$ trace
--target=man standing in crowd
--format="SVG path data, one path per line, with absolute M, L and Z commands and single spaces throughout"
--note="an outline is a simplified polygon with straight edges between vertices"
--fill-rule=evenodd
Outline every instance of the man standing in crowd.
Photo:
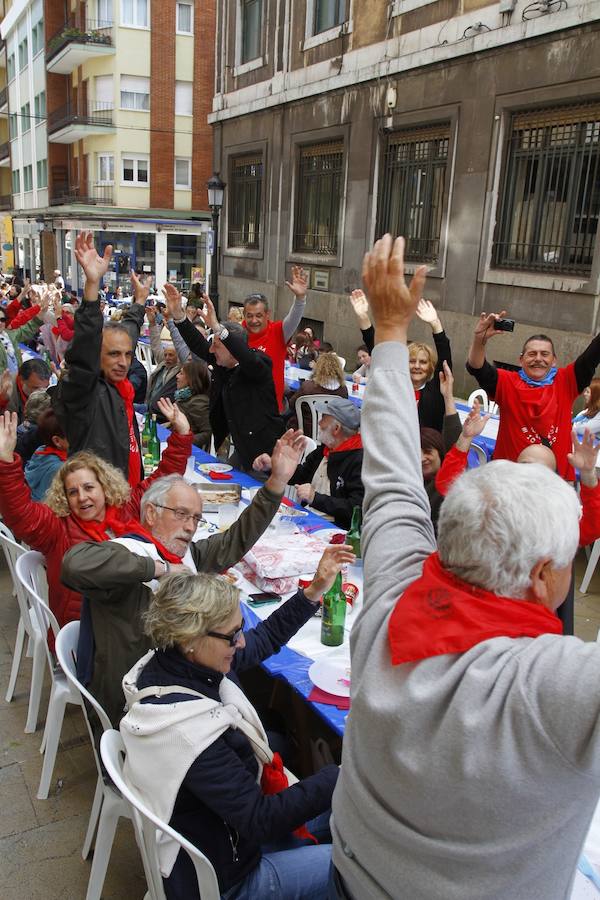
M 145 493 L 141 502 L 141 519 L 144 530 L 138 533 L 136 523 L 132 523 L 130 536 L 101 543 L 80 543 L 64 556 L 62 580 L 70 588 L 83 594 L 85 599 L 81 620 L 83 636 L 79 646 L 94 647 L 93 656 L 78 656 L 79 675 L 102 705 L 116 727 L 123 712 L 122 678 L 138 659 L 150 649 L 150 641 L 144 633 L 142 618 L 159 579 L 166 574 L 180 571 L 220 573 L 240 561 L 262 535 L 278 510 L 288 478 L 295 470 L 302 451 L 304 439 L 300 433 L 289 431 L 278 441 L 274 450 L 271 476 L 236 522 L 225 532 L 192 541 L 202 517 L 202 503 L 198 492 L 179 476 L 172 475 L 156 480 Z
M 131 485 L 135 486 L 143 477 L 138 428 L 133 406 L 134 389 L 127 377 L 140 329 L 144 319 L 145 305 L 149 290 L 132 271 L 131 276 L 134 292 L 134 302 L 119 324 L 105 326 L 98 298 L 99 285 L 108 268 L 113 247 L 107 244 L 102 257 L 97 254 L 91 231 L 76 236 L 75 255 L 85 274 L 84 301 L 75 314 L 75 335 L 65 355 L 67 371 L 60 380 L 52 402 L 68 439 L 70 455 L 82 449 L 91 450 L 120 469 Z
M 363 271 L 376 331 L 369 386 L 363 409 L 365 503 L 362 542 L 365 573 L 365 602 L 352 631 L 352 710 L 345 736 L 341 772 L 333 799 L 334 871 L 337 897 L 368 898 L 406 897 L 412 900 L 504 900 L 569 897 L 579 853 L 600 792 L 600 703 L 588 688 L 600 679 L 600 645 L 563 636 L 555 611 L 566 595 L 579 538 L 579 502 L 571 487 L 544 466 L 498 461 L 467 472 L 452 486 L 440 512 L 437 553 L 421 468 L 418 423 L 408 365 L 407 334 L 425 280 L 424 266 L 415 273 L 409 290 L 404 282 L 404 239 L 384 236 L 366 257 Z
M 526 340 L 519 361 L 521 367 L 518 372 L 499 369 L 486 359 L 485 350 L 488 340 L 503 332 L 495 324 L 506 315 L 504 311 L 499 314 L 482 314 L 475 328 L 467 363 L 467 370 L 500 408 L 500 422 L 494 455 L 494 459 L 516 460 L 523 449 L 529 444 L 546 442 L 555 454 L 558 474 L 570 481 L 575 481 L 574 473 L 566 458 L 571 449 L 571 429 L 572 407 L 576 398 L 590 382 L 600 361 L 600 335 L 596 336 L 574 363 L 558 368 L 553 342 L 544 334 L 533 335 Z
M 287 356 L 287 343 L 295 335 L 305 310 L 308 279 L 302 267 L 292 266 L 292 280 L 285 283 L 294 295 L 295 299 L 293 304 L 285 318 L 274 322 L 270 320 L 269 308 L 267 298 L 259 293 L 249 295 L 244 302 L 245 327 L 248 333 L 248 347 L 267 354 L 273 362 L 273 376 L 279 412 L 283 410 L 285 360 Z
M 25 405 L 30 394 L 38 390 L 45 390 L 49 384 L 51 373 L 49 367 L 43 359 L 33 358 L 22 363 L 19 368 L 7 407 L 7 412 L 17 412 L 19 425 L 23 422 Z
M 363 455 L 360 427 L 360 411 L 351 400 L 335 397 L 330 400 L 322 401 L 316 407 L 320 415 L 317 448 L 309 454 L 290 479 L 290 484 L 295 484 L 298 500 L 320 512 L 332 517 L 336 524 L 345 529 L 350 528 L 353 507 L 362 506 L 364 491 L 361 475 Z M 253 462 L 256 471 L 270 471 L 271 460 L 268 454 L 262 454 Z

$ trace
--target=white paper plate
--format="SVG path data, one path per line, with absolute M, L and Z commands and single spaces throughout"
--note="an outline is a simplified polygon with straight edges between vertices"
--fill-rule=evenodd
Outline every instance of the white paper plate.
M 227 473 L 232 471 L 233 467 L 228 464 L 216 463 L 203 463 L 196 466 L 197 470 L 206 473 L 212 472 L 223 473 Z
M 308 671 L 309 678 L 315 686 L 335 696 L 350 697 L 350 660 L 345 656 L 334 656 L 321 659 L 313 662 Z

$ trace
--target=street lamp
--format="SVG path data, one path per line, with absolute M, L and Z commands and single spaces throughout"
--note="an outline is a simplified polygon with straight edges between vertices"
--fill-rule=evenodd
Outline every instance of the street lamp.
M 207 182 L 208 202 L 211 209 L 213 238 L 211 261 L 211 275 L 210 280 L 209 293 L 214 305 L 218 317 L 219 315 L 218 272 L 218 240 L 219 218 L 220 213 L 223 203 L 224 190 L 226 185 L 220 178 L 218 172 L 215 172 Z

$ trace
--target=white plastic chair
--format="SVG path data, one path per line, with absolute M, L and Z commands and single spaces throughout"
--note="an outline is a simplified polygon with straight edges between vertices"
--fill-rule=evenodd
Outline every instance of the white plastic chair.
M 343 372 L 345 370 L 346 364 L 346 359 L 336 354 L 341 366 Z
M 27 646 L 26 655 L 32 657 L 32 670 L 27 718 L 25 728 L 25 733 L 33 733 L 36 729 L 44 677 L 46 639 L 40 630 L 37 618 L 33 612 L 24 589 L 16 574 L 16 562 L 26 551 L 15 539 L 13 534 L 4 523 L 0 522 L 0 540 L 12 578 L 15 593 L 19 607 L 20 615 L 8 687 L 5 698 L 8 703 L 13 698 L 24 647 L 25 637 L 27 637 Z
M 592 548 L 586 568 L 579 590 L 583 594 L 587 593 L 590 582 L 593 576 L 600 557 L 600 539 L 593 543 Z
M 301 396 L 295 400 L 295 412 L 298 424 L 298 428 L 304 431 L 303 404 L 307 404 L 311 417 L 311 433 L 306 436 L 315 439 L 318 429 L 318 422 L 319 414 L 316 409 L 317 403 L 323 402 L 327 404 L 332 400 L 335 395 L 321 394 Z
M 56 652 L 61 668 L 73 689 L 79 693 L 90 737 L 98 774 L 95 793 L 86 834 L 82 850 L 82 856 L 85 860 L 89 855 L 93 838 L 97 828 L 94 852 L 87 892 L 85 900 L 100 900 L 108 866 L 117 825 L 120 817 L 131 818 L 131 808 L 114 786 L 105 782 L 95 743 L 93 730 L 88 717 L 84 699 L 94 708 L 104 731 L 111 730 L 112 725 L 104 709 L 77 678 L 76 670 L 77 648 L 79 639 L 80 623 L 75 621 L 67 624 L 60 630 L 56 640 Z
M 317 447 L 317 443 L 312 437 L 305 436 L 305 446 L 300 460 L 300 464 L 302 464 L 310 453 L 314 451 Z
M 139 800 L 130 789 L 123 777 L 123 764 L 125 749 L 120 733 L 114 729 L 103 733 L 100 746 L 102 759 L 111 778 L 123 796 L 132 807 L 134 828 L 144 867 L 151 900 L 165 900 L 164 892 L 158 859 L 157 842 L 159 832 L 176 841 L 188 853 L 195 868 L 199 893 L 202 900 L 220 900 L 220 893 L 217 879 L 213 866 L 200 850 L 158 817 Z
M 150 377 L 156 367 L 152 351 L 150 345 L 140 341 L 138 341 L 136 347 L 136 355 L 138 359 L 145 367 L 147 371 L 148 377 Z
M 55 663 L 47 643 L 46 636 L 48 629 L 52 629 L 55 639 L 59 632 L 59 625 L 54 615 L 43 599 L 45 578 L 44 557 L 39 552 L 29 550 L 18 558 L 16 565 L 16 576 L 24 588 L 44 639 L 43 643 L 52 681 L 52 685 L 40 751 L 44 754 L 41 777 L 37 795 L 37 799 L 47 799 L 55 763 L 66 705 L 70 703 L 81 706 L 81 699 L 78 693 L 74 691 L 61 669 Z
M 479 400 L 484 413 L 489 413 L 492 415 L 497 415 L 498 411 L 498 405 L 493 401 L 489 400 L 487 393 L 484 389 L 479 388 L 472 392 L 467 400 L 467 404 L 469 408 L 472 408 L 475 399 Z

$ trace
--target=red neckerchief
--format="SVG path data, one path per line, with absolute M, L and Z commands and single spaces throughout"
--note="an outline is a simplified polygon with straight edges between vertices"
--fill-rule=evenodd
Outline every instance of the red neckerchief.
M 40 448 L 35 451 L 33 455 L 47 456 L 54 455 L 64 462 L 67 458 L 67 451 L 56 447 L 48 445 Z
M 110 540 L 114 536 L 118 537 L 126 534 L 141 538 L 154 544 L 162 558 L 173 564 L 178 564 L 182 563 L 182 557 L 176 555 L 170 551 L 136 520 L 132 519 L 125 520 L 120 518 L 118 508 L 113 506 L 107 506 L 103 522 L 93 521 L 84 521 L 72 513 L 72 517 L 79 527 L 95 542 L 102 542 Z M 107 532 L 111 531 L 112 535 Z
M 363 448 L 360 432 L 348 438 L 335 448 L 324 447 L 324 456 L 327 458 L 330 454 Z
M 438 655 L 461 653 L 484 641 L 497 637 L 536 637 L 545 633 L 562 634 L 562 625 L 557 616 L 545 607 L 535 603 L 500 596 L 462 581 L 449 573 L 441 564 L 437 553 L 432 553 L 425 562 L 422 575 L 399 597 L 389 622 L 388 633 L 393 665 L 417 661 Z
M 28 398 L 23 389 L 21 376 L 17 375 L 16 379 L 16 383 L 19 394 L 22 402 L 23 408 L 24 408 Z
M 128 481 L 131 487 L 135 487 L 141 479 L 139 447 L 137 441 L 133 424 L 134 416 L 133 400 L 135 392 L 133 386 L 127 377 L 121 381 L 112 383 L 124 402 L 126 412 L 129 431 L 129 438 L 130 446 L 129 450 Z

